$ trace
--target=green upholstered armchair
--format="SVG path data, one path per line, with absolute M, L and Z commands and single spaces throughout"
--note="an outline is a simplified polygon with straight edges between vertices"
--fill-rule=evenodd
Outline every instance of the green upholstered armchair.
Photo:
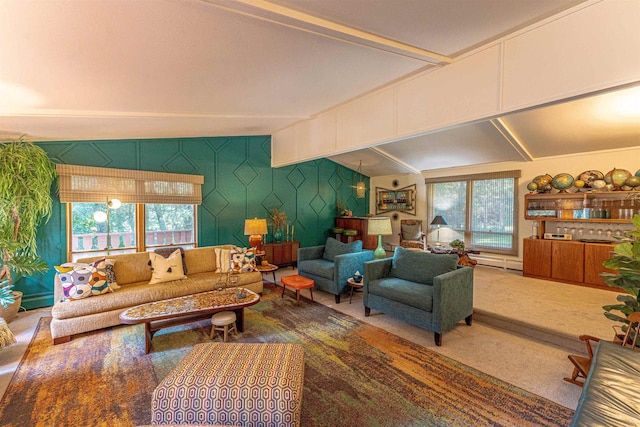
M 407 322 L 434 332 L 435 342 L 439 347 L 442 343 L 442 334 L 451 329 L 461 320 L 465 319 L 467 325 L 471 325 L 473 309 L 473 268 L 458 266 L 458 255 L 434 254 L 397 247 L 393 257 L 364 263 L 363 301 L 365 308 L 365 316 L 369 316 L 371 309 L 378 310 Z
M 363 262 L 373 260 L 373 250 L 362 250 L 362 241 L 358 240 L 350 243 L 342 243 L 329 236 L 325 245 L 298 248 L 298 275 L 314 280 L 316 288 L 329 292 L 335 295 L 336 304 L 340 303 L 341 294 L 347 285 L 347 279 L 353 276 L 356 271 L 363 272 Z

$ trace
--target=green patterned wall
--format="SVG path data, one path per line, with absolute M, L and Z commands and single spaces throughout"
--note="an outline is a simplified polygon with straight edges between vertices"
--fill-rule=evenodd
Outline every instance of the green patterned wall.
M 290 223 L 295 225 L 295 238 L 304 246 L 323 244 L 334 221 L 336 200 L 344 201 L 357 217 L 368 214 L 369 191 L 365 199 L 356 199 L 353 186 L 357 180 L 357 172 L 325 159 L 316 160 L 280 168 L 270 168 L 270 136 L 238 137 L 89 141 L 46 142 L 38 143 L 56 163 L 204 175 L 203 202 L 198 208 L 198 237 L 200 246 L 227 244 L 246 245 L 248 237 L 243 235 L 245 218 L 266 217 L 269 209 L 279 207 L 285 210 Z M 51 220 L 40 229 L 38 243 L 39 253 L 51 267 L 66 261 L 66 214 L 65 205 L 58 203 L 57 194 L 54 198 L 54 211 Z M 17 283 L 17 289 L 24 292 L 23 305 L 29 309 L 53 304 L 53 272 L 53 267 L 46 275 L 23 279 Z M 363 177 L 368 187 L 370 179 Z

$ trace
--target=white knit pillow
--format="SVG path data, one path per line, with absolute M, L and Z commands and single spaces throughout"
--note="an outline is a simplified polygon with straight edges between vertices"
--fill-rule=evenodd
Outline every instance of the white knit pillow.
M 167 258 L 157 253 L 150 252 L 149 255 L 152 271 L 152 277 L 149 284 L 154 284 L 177 280 L 180 280 L 188 278 L 184 274 L 182 264 L 181 250 L 177 249 Z

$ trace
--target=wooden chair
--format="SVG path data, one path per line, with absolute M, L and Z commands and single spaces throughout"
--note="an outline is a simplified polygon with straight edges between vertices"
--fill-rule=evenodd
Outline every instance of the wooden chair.
M 401 227 L 399 235 L 400 239 L 400 246 L 407 248 L 413 248 L 426 249 L 425 244 L 425 235 L 422 220 L 401 220 Z M 403 232 L 410 227 L 414 229 L 417 226 L 419 226 L 419 238 L 415 239 L 403 239 Z
M 565 377 L 564 380 L 582 387 L 588 375 L 593 357 L 593 344 L 599 342 L 601 339 L 588 335 L 582 335 L 578 338 L 586 343 L 588 357 L 577 355 L 568 355 L 568 359 L 573 363 L 574 367 L 571 377 Z M 640 333 L 640 312 L 635 312 L 627 316 L 629 323 L 626 333 L 622 339 L 614 338 L 614 342 L 630 348 L 634 349 L 638 340 Z

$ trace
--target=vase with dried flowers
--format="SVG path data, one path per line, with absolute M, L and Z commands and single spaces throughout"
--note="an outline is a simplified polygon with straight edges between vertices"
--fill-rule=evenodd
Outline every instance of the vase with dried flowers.
M 269 210 L 269 223 L 271 224 L 273 232 L 274 240 L 276 243 L 280 243 L 283 238 L 283 229 L 286 225 L 287 220 L 287 216 L 285 211 L 276 207 Z

